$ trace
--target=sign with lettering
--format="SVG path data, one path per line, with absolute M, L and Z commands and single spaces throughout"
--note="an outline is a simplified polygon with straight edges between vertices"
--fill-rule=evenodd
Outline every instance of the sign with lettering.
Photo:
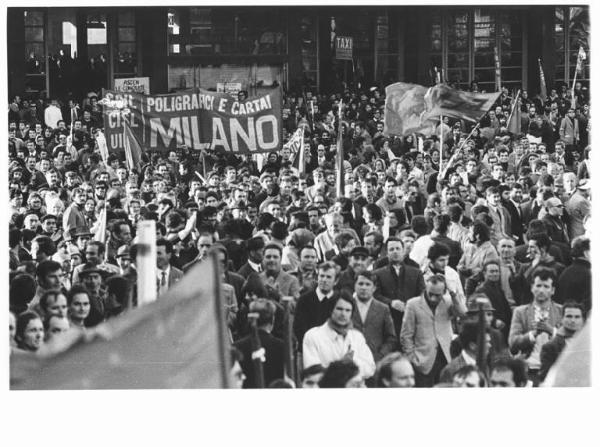
M 166 95 L 146 95 L 135 93 L 123 93 L 115 91 L 105 91 L 105 96 L 101 102 L 104 106 L 104 117 L 105 133 L 109 149 L 116 150 L 123 149 L 123 119 L 127 120 L 135 137 L 143 150 L 164 151 L 177 148 L 184 145 L 192 150 L 209 149 L 240 153 L 257 153 L 275 151 L 281 149 L 282 121 L 282 91 L 278 87 L 263 95 L 251 97 L 241 103 L 229 94 L 198 89 Z
M 343 60 L 352 60 L 353 56 L 353 38 L 344 36 L 336 36 L 336 59 Z
M 121 78 L 115 79 L 114 86 L 114 90 L 121 92 L 129 92 L 142 93 L 147 95 L 150 94 L 150 82 L 149 77 L 136 77 L 132 78 Z
M 233 96 L 237 96 L 238 92 L 243 89 L 242 88 L 242 84 L 239 82 L 226 82 L 222 83 L 217 83 L 217 92 L 224 92 L 229 94 Z

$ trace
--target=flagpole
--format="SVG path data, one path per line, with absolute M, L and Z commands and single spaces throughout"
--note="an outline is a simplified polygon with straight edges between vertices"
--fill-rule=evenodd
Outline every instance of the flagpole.
M 443 115 L 440 115 L 440 141 L 439 148 L 440 162 L 438 168 L 438 172 L 441 172 L 443 163 Z
M 294 367 L 294 356 L 292 332 L 291 301 L 292 303 L 293 297 L 291 296 L 283 296 L 281 300 L 284 308 L 284 326 L 285 330 L 284 347 L 284 369 L 285 377 L 289 379 L 298 385 Z
M 210 252 L 210 260 L 213 264 L 215 293 L 214 297 L 215 303 L 215 317 L 217 321 L 218 333 L 218 346 L 221 359 L 220 365 L 221 367 L 221 378 L 222 388 L 229 388 L 230 386 L 229 373 L 232 366 L 230 360 L 230 355 L 227 342 L 228 338 L 226 322 L 225 321 L 224 308 L 222 300 L 222 292 L 221 281 L 222 283 L 221 267 L 216 249 L 215 251 Z
M 300 151 L 299 156 L 299 173 L 300 175 L 304 174 L 305 170 L 305 160 L 304 139 L 304 126 L 302 126 L 299 151 Z
M 343 102 L 341 99 L 340 101 L 338 113 L 339 116 L 337 144 L 337 168 L 336 189 L 336 193 L 337 197 L 344 197 L 344 174 L 343 163 L 344 159 L 343 148 L 343 140 L 342 136 L 343 130 Z
M 465 146 L 466 142 L 470 140 L 476 130 L 480 127 L 481 123 L 479 121 L 476 126 L 472 129 L 470 133 L 460 146 L 453 154 L 448 161 L 448 162 L 445 169 L 444 168 L 443 174 L 438 178 L 442 179 L 445 175 L 446 171 L 450 168 L 454 161 L 458 156 L 461 152 L 462 148 Z
M 517 105 L 518 100 L 521 94 L 521 90 L 519 89 L 515 98 L 515 102 L 514 103 L 507 121 L 507 126 L 508 126 L 515 110 Z

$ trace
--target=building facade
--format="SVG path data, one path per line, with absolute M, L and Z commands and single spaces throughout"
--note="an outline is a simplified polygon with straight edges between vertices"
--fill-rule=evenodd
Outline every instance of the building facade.
M 290 90 L 337 91 L 345 85 L 357 87 L 384 86 L 397 80 L 431 85 L 438 71 L 445 80 L 465 89 L 475 81 L 481 90 L 494 91 L 495 62 L 499 62 L 503 83 L 511 89 L 522 88 L 535 95 L 539 88 L 538 58 L 543 66 L 548 87 L 572 82 L 579 46 L 583 47 L 588 55 L 583 73 L 577 76 L 585 83 L 589 82 L 589 12 L 586 6 L 537 5 L 533 6 L 377 6 L 294 7 L 278 6 L 242 7 L 206 7 L 8 8 L 8 95 L 63 97 L 72 94 L 78 97 L 90 91 L 113 87 L 115 78 L 149 77 L 151 94 L 197 87 L 215 89 L 220 84 L 232 83 L 252 93 L 279 84 Z

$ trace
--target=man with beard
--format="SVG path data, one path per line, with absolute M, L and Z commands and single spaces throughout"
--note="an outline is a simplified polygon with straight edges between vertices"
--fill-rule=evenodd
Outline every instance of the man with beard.
M 541 366 L 541 352 L 543 345 L 555 336 L 562 320 L 562 307 L 552 301 L 555 289 L 556 274 L 551 269 L 540 267 L 534 271 L 531 284 L 531 292 L 533 296 L 533 302 L 519 306 L 514 311 L 509 336 L 509 346 L 513 354 L 519 353 L 527 362 L 530 378 L 536 387 L 539 383 L 539 373 Z
M 236 272 L 246 280 L 250 274 L 254 272 L 258 273 L 262 272 L 262 264 L 265 245 L 264 239 L 261 237 L 254 237 L 246 242 L 246 248 L 248 257 L 247 262 Z
M 317 287 L 312 291 L 307 292 L 300 296 L 296 306 L 293 325 L 294 333 L 299 345 L 301 348 L 304 335 L 311 328 L 322 325 L 327 319 L 329 315 L 329 302 L 338 295 L 334 290 L 335 281 L 337 276 L 335 264 L 329 261 L 319 265 L 317 279 Z
M 362 333 L 352 327 L 351 315 L 356 305 L 352 298 L 343 294 L 331 301 L 330 311 L 328 320 L 322 325 L 311 329 L 305 334 L 303 341 L 303 360 L 304 368 L 317 364 L 327 367 L 331 362 L 342 360 L 352 360 L 358 367 L 363 378 L 370 378 L 375 373 L 375 363 L 371 352 Z

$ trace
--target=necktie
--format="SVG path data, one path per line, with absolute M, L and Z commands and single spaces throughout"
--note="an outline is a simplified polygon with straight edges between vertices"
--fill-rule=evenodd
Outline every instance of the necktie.
M 166 278 L 166 273 L 164 270 L 161 275 L 161 289 L 164 289 L 167 283 Z

